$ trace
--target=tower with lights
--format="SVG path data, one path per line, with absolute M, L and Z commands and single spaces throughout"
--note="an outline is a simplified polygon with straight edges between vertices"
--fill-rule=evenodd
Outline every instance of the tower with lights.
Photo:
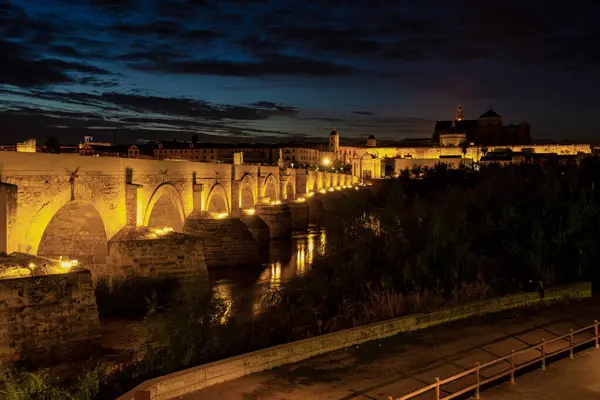
M 331 132 L 329 136 L 329 152 L 333 153 L 334 157 L 334 159 L 338 159 L 340 138 L 338 133 L 335 129 L 335 127 L 334 127 Z
M 459 105 L 456 112 L 455 119 L 457 121 L 462 121 L 464 118 L 464 114 L 462 105 Z

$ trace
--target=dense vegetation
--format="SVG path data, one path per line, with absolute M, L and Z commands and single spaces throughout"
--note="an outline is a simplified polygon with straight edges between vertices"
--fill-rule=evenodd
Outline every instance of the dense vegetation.
M 28 397 L 15 391 L 15 382 L 30 382 L 29 376 L 7 370 L 0 377 L 0 394 L 10 393 L 8 398 L 66 398 L 73 393 L 87 393 L 86 398 L 109 398 L 148 378 L 202 363 L 264 347 L 422 310 L 523 289 L 523 282 L 542 280 L 546 286 L 584 279 L 599 282 L 597 237 L 600 226 L 600 195 L 595 188 L 600 178 L 600 164 L 596 158 L 583 160 L 581 166 L 552 163 L 486 167 L 479 171 L 438 168 L 421 171 L 422 179 L 389 181 L 373 194 L 367 191 L 336 194 L 346 198 L 328 213 L 326 256 L 316 258 L 312 269 L 268 296 L 271 308 L 259 317 L 239 316 L 224 320 L 224 306 L 192 282 L 185 284 L 166 306 L 152 301 L 149 316 L 153 321 L 143 356 L 135 362 L 109 373 L 88 375 L 60 397 Z M 42 375 L 44 384 L 54 387 L 48 376 Z

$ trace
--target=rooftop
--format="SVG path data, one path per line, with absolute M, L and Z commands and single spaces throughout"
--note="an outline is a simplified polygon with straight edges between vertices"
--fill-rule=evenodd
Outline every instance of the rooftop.
M 490 109 L 480 116 L 480 118 L 500 118 L 500 115 L 495 112 L 490 108 Z

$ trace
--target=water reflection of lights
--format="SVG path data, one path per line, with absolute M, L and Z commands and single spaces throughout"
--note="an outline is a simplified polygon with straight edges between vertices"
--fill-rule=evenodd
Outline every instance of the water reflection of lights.
M 297 251 L 296 264 L 297 272 L 300 274 L 304 273 L 306 269 L 307 255 L 306 249 L 303 244 Z
M 231 316 L 233 303 L 233 296 L 232 289 L 231 285 L 225 283 L 221 283 L 214 287 L 215 293 L 214 292 L 215 298 L 220 300 L 224 303 L 225 307 L 222 315 L 220 320 L 221 324 L 225 324 Z
M 270 280 L 271 284 L 279 285 L 281 282 L 281 270 L 282 266 L 280 262 L 276 262 L 271 264 L 271 273 Z
M 307 239 L 308 249 L 306 262 L 308 266 L 312 265 L 315 248 L 315 244 L 314 235 L 309 235 Z
M 323 231 L 320 237 L 320 252 L 323 253 L 325 252 L 326 246 L 326 235 Z
M 293 238 L 294 247 L 286 251 L 271 252 L 271 258 L 269 264 L 265 264 L 257 280 L 256 274 L 251 277 L 251 291 L 247 292 L 243 289 L 239 289 L 235 285 L 227 285 L 232 281 L 218 282 L 213 287 L 227 306 L 227 310 L 221 319 L 224 323 L 233 315 L 240 313 L 249 312 L 251 316 L 256 317 L 262 313 L 271 306 L 273 301 L 278 301 L 278 291 L 290 279 L 295 275 L 301 275 L 309 271 L 317 255 L 324 254 L 326 241 L 324 232 L 313 231 L 303 235 L 298 235 Z M 242 295 L 250 296 L 242 299 Z

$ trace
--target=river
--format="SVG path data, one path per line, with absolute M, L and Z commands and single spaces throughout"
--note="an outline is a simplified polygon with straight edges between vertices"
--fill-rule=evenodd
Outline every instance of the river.
M 324 231 L 311 226 L 306 233 L 295 233 L 289 241 L 271 241 L 268 255 L 264 253 L 265 261 L 260 267 L 249 267 L 245 268 L 209 270 L 209 279 L 215 296 L 223 300 L 227 308 L 226 317 L 236 313 L 246 313 L 256 316 L 265 309 L 264 300 L 270 291 L 286 284 L 289 279 L 302 274 L 308 270 L 312 264 L 315 254 L 323 254 L 325 247 L 326 235 Z

